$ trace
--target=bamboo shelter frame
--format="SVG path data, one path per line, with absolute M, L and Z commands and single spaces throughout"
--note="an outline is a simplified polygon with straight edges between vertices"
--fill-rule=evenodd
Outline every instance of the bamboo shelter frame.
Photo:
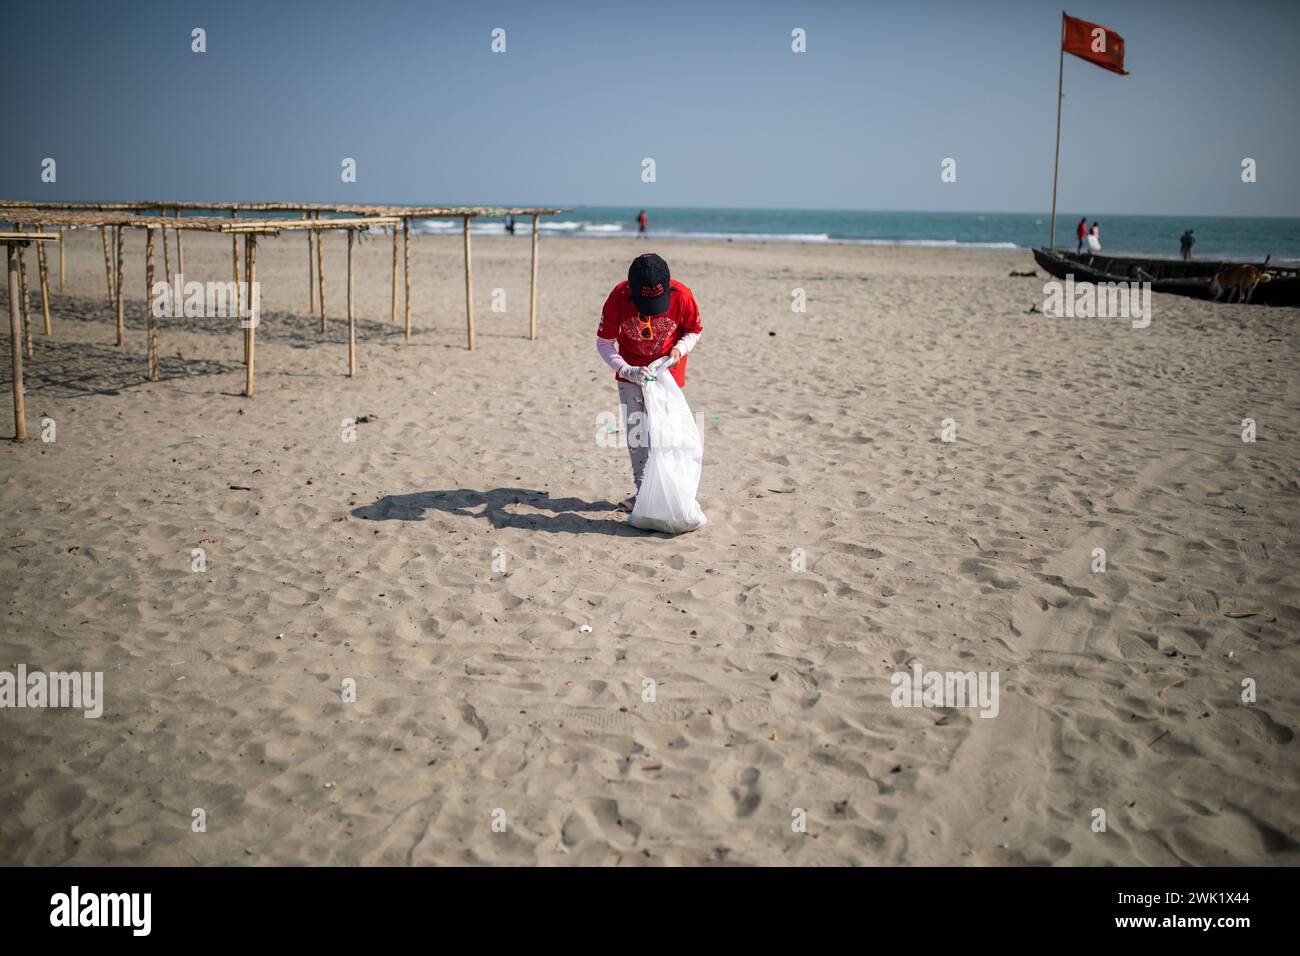
M 404 293 L 405 341 L 411 341 L 411 325 L 409 233 L 411 219 L 463 219 L 466 302 L 467 349 L 474 350 L 476 344 L 472 273 L 472 247 L 470 237 L 471 219 L 531 216 L 532 220 L 528 339 L 535 340 L 537 336 L 537 296 L 540 218 L 569 211 L 563 207 L 460 207 L 438 206 L 415 207 L 368 204 L 332 204 L 277 202 L 246 203 L 157 200 L 111 203 L 40 202 L 23 200 L 0 200 L 0 221 L 5 218 L 4 210 L 17 208 L 65 211 L 69 212 L 95 210 L 107 213 L 140 213 L 156 209 L 158 218 L 173 216 L 163 228 L 165 237 L 168 226 L 177 231 L 178 265 L 182 260 L 180 237 L 182 228 L 208 228 L 192 225 L 208 217 L 189 217 L 181 228 L 179 222 L 182 211 L 229 213 L 232 222 L 242 213 L 270 213 L 299 214 L 321 225 L 338 220 L 321 219 L 322 213 L 363 218 L 396 218 L 401 221 L 403 236 L 402 264 Z M 325 282 L 320 232 L 315 232 L 317 285 L 319 290 L 321 331 L 326 331 Z M 394 232 L 392 320 L 396 321 L 396 295 L 398 265 L 396 228 Z M 239 252 L 232 236 L 232 269 L 237 284 L 240 272 Z M 111 304 L 114 291 L 107 251 L 105 255 Z M 309 233 L 309 283 L 311 279 L 311 247 L 313 234 Z M 277 219 L 285 228 L 290 228 L 288 219 Z
M 160 378 L 159 327 L 150 302 L 155 280 L 155 230 L 161 230 L 165 244 L 167 229 L 187 229 L 230 234 L 236 246 L 235 275 L 239 275 L 238 248 L 239 235 L 245 236 L 245 287 L 237 285 L 236 310 L 244 336 L 246 373 L 245 396 L 254 396 L 255 329 L 260 319 L 252 291 L 256 276 L 256 245 L 258 236 L 278 236 L 281 231 L 305 231 L 318 237 L 325 230 L 347 230 L 350 248 L 358 229 L 395 228 L 401 223 L 397 217 L 357 217 L 326 219 L 278 220 L 190 217 L 177 226 L 177 217 L 140 215 L 128 210 L 102 211 L 77 208 L 52 209 L 6 205 L 0 213 L 0 219 L 8 220 L 17 228 L 56 225 L 61 231 L 48 233 L 20 231 L 0 233 L 10 250 L 11 336 L 15 352 L 15 438 L 25 438 L 21 360 L 24 343 L 30 359 L 32 352 L 26 305 L 19 306 L 25 292 L 20 250 L 32 240 L 59 241 L 63 228 L 100 228 L 106 252 L 111 231 L 117 267 L 110 256 L 105 260 L 117 319 L 117 345 L 124 345 L 124 248 L 122 229 L 139 228 L 146 232 L 146 318 L 147 340 L 146 380 L 155 382 Z M 356 375 L 355 317 L 349 295 L 349 375 Z M 41 285 L 46 312 L 46 335 L 51 333 L 48 315 L 48 292 L 44 256 L 40 255 Z M 248 319 L 244 319 L 243 288 L 248 289 Z M 350 255 L 348 285 L 352 285 Z
M 231 234 L 232 268 L 237 290 L 236 311 L 244 332 L 247 398 L 254 395 L 255 331 L 260 318 L 252 290 L 256 275 L 257 238 L 278 236 L 282 231 L 306 231 L 308 236 L 309 310 L 314 315 L 318 298 L 322 333 L 327 330 L 323 240 L 325 231 L 345 229 L 348 237 L 347 264 L 348 376 L 356 376 L 357 367 L 353 272 L 355 233 L 361 229 L 392 230 L 392 270 L 390 320 L 397 323 L 398 269 L 402 269 L 404 294 L 404 340 L 411 341 L 410 225 L 412 219 L 462 219 L 467 347 L 472 352 L 476 344 L 472 267 L 471 219 L 526 215 L 532 218 L 528 340 L 537 338 L 537 296 L 540 217 L 569 211 L 561 207 L 417 207 L 364 204 L 261 203 L 146 201 L 123 203 L 88 203 L 0 200 L 0 220 L 11 223 L 14 231 L 0 232 L 0 242 L 6 245 L 16 440 L 26 439 L 22 359 L 33 356 L 28 285 L 22 249 L 36 241 L 45 335 L 52 335 L 47 265 L 42 242 L 59 242 L 59 288 L 64 291 L 65 229 L 100 230 L 109 308 L 115 313 L 117 346 L 124 346 L 124 229 L 146 230 L 146 276 L 147 380 L 156 382 L 160 376 L 158 325 L 149 302 L 154 284 L 155 258 L 154 230 L 162 230 L 164 275 L 172 281 L 168 230 L 176 232 L 176 275 L 184 275 L 183 230 Z M 248 281 L 248 322 L 244 321 L 238 242 L 240 234 L 245 237 L 243 272 Z M 218 213 L 214 216 L 181 216 L 184 211 Z M 301 219 L 280 218 L 278 214 L 300 213 Z M 262 215 L 240 219 L 240 212 Z M 398 249 L 398 225 L 401 229 L 401 256 Z M 57 232 L 43 232 L 45 226 L 57 227 Z

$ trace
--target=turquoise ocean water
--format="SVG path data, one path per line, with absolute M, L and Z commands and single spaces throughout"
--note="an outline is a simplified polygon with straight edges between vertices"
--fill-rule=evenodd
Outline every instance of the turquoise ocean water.
M 1024 250 L 1047 244 L 1049 214 L 802 210 L 720 208 L 647 207 L 650 239 L 679 239 L 853 244 Z M 1197 240 L 1193 251 L 1196 258 L 1260 261 L 1271 254 L 1273 261 L 1300 262 L 1300 218 L 1107 215 L 1095 214 L 1087 222 L 1099 222 L 1104 253 L 1177 257 L 1179 238 L 1185 229 L 1193 229 Z M 636 207 L 580 206 L 542 220 L 543 236 L 588 239 L 636 237 Z M 1057 247 L 1075 249 L 1074 227 L 1082 213 L 1068 210 L 1057 212 Z M 458 234 L 463 226 L 459 220 L 413 220 L 413 232 L 427 234 Z M 475 219 L 473 234 L 504 234 L 504 225 L 501 219 Z M 529 217 L 520 217 L 516 235 L 527 235 L 531 225 Z
M 821 242 L 1024 250 L 1047 243 L 1049 214 L 894 212 L 647 207 L 651 238 L 730 240 L 817 243 Z M 1088 221 L 1098 220 L 1104 252 L 1177 256 L 1179 237 L 1186 228 L 1195 230 L 1194 256 L 1201 258 L 1300 260 L 1300 218 L 1106 215 L 1092 214 Z M 543 235 L 591 239 L 636 236 L 636 207 L 577 207 L 543 221 Z M 1082 212 L 1067 210 L 1057 212 L 1057 245 L 1074 250 L 1074 228 Z M 429 220 L 417 222 L 417 231 L 435 234 L 460 230 L 460 222 Z M 503 232 L 501 221 L 478 220 L 473 231 L 487 234 Z M 529 223 L 523 219 L 516 234 L 527 234 Z

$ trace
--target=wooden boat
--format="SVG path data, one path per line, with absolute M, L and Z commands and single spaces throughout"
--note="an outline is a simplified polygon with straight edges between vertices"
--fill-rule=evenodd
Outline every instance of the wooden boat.
M 1194 259 L 1189 261 L 1174 258 L 1109 256 L 1085 252 L 1081 254 L 1035 247 L 1033 253 L 1037 264 L 1057 279 L 1073 275 L 1076 282 L 1106 283 L 1111 282 L 1151 282 L 1152 291 L 1212 300 L 1211 281 L 1221 270 L 1246 263 Z M 1270 275 L 1270 280 L 1259 282 L 1249 304 L 1300 307 L 1300 267 L 1270 265 L 1266 259 L 1264 263 L 1251 263 Z

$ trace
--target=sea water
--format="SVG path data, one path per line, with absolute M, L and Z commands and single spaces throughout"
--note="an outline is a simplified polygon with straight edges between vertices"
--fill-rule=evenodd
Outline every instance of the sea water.
M 1048 244 L 1049 213 L 979 213 L 648 207 L 649 238 L 847 244 L 1021 250 Z M 1180 235 L 1189 228 L 1195 232 L 1194 258 L 1260 260 L 1271 254 L 1274 261 L 1300 261 L 1300 218 L 1108 215 L 1092 214 L 1087 223 L 1099 222 L 1103 254 L 1178 256 Z M 577 206 L 562 214 L 541 219 L 542 235 L 590 239 L 636 237 L 636 207 Z M 1057 211 L 1057 247 L 1075 249 L 1074 228 L 1082 212 Z M 462 228 L 459 220 L 419 220 L 413 225 L 417 232 L 429 234 L 454 233 Z M 502 220 L 477 219 L 472 226 L 473 234 L 505 234 Z M 531 217 L 517 217 L 517 235 L 526 235 L 531 227 Z
M 1050 213 L 969 213 L 678 207 L 647 207 L 650 239 L 816 243 L 987 249 L 1015 251 L 1047 245 Z M 1260 261 L 1271 255 L 1274 262 L 1300 262 L 1300 218 L 1114 215 L 1093 214 L 1086 220 L 1099 222 L 1103 255 L 1179 256 L 1179 238 L 1186 229 L 1195 230 L 1194 258 Z M 589 239 L 637 237 L 637 207 L 575 206 L 568 211 L 541 219 L 542 236 Z M 1056 229 L 1058 249 L 1075 250 L 1074 228 L 1082 212 L 1058 210 Z M 459 234 L 463 227 L 460 218 L 450 219 L 414 219 L 411 230 L 417 234 Z M 505 235 L 504 219 L 483 217 L 472 220 L 473 235 Z M 531 229 L 531 216 L 516 216 L 516 236 L 527 236 Z M 485 205 L 449 201 L 447 205 Z M 297 214 L 265 214 L 270 218 Z

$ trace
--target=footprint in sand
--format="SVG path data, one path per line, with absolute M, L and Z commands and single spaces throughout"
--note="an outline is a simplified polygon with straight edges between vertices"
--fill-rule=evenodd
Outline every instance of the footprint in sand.
M 1231 724 L 1250 737 L 1263 743 L 1276 746 L 1290 743 L 1295 738 L 1292 729 L 1273 720 L 1267 712 L 1257 707 L 1240 707 L 1220 712 L 1220 718 Z
M 587 801 L 587 809 L 606 840 L 613 844 L 628 845 L 635 842 L 641 831 L 641 827 L 633 821 L 624 817 L 620 810 L 618 802 L 612 799 L 592 799 Z
M 761 773 L 759 769 L 751 766 L 742 771 L 740 782 L 730 790 L 729 794 L 733 803 L 733 811 L 735 816 L 739 818 L 751 817 L 761 803 L 761 794 L 759 788 Z
M 538 718 L 545 718 L 559 722 L 587 724 L 604 732 L 625 732 L 630 730 L 635 720 L 632 714 L 605 708 L 582 709 L 564 706 L 538 708 Z
M 695 710 L 692 704 L 682 701 L 666 700 L 660 699 L 654 705 L 646 704 L 640 707 L 637 712 L 649 722 L 654 723 L 677 723 L 682 722 L 694 716 Z
M 1159 656 L 1153 638 L 1148 639 L 1137 635 L 1122 635 L 1118 640 L 1118 646 L 1121 656 L 1129 660 L 1156 660 Z
M 480 734 L 480 740 L 486 740 L 489 735 L 489 730 L 487 726 L 479 716 L 474 706 L 470 704 L 465 704 L 462 710 L 461 715 L 464 723 L 474 728 Z
M 972 558 L 962 562 L 958 569 L 963 573 L 973 576 L 977 582 L 988 585 L 999 590 L 1016 590 L 1020 589 L 1020 583 L 1013 578 L 1006 577 L 996 574 L 983 560 Z
M 1268 557 L 1268 552 L 1266 546 L 1261 542 L 1244 542 L 1239 545 L 1239 550 L 1242 555 L 1252 561 L 1267 561 Z
M 855 556 L 872 560 L 876 560 L 881 558 L 885 555 L 881 551 L 851 542 L 841 541 L 832 542 L 832 548 L 837 551 Z
M 1044 582 L 1067 591 L 1071 596 L 1078 597 L 1093 598 L 1097 596 L 1094 593 L 1086 588 L 1068 585 L 1060 575 L 1047 575 L 1041 574 L 1037 576 Z

